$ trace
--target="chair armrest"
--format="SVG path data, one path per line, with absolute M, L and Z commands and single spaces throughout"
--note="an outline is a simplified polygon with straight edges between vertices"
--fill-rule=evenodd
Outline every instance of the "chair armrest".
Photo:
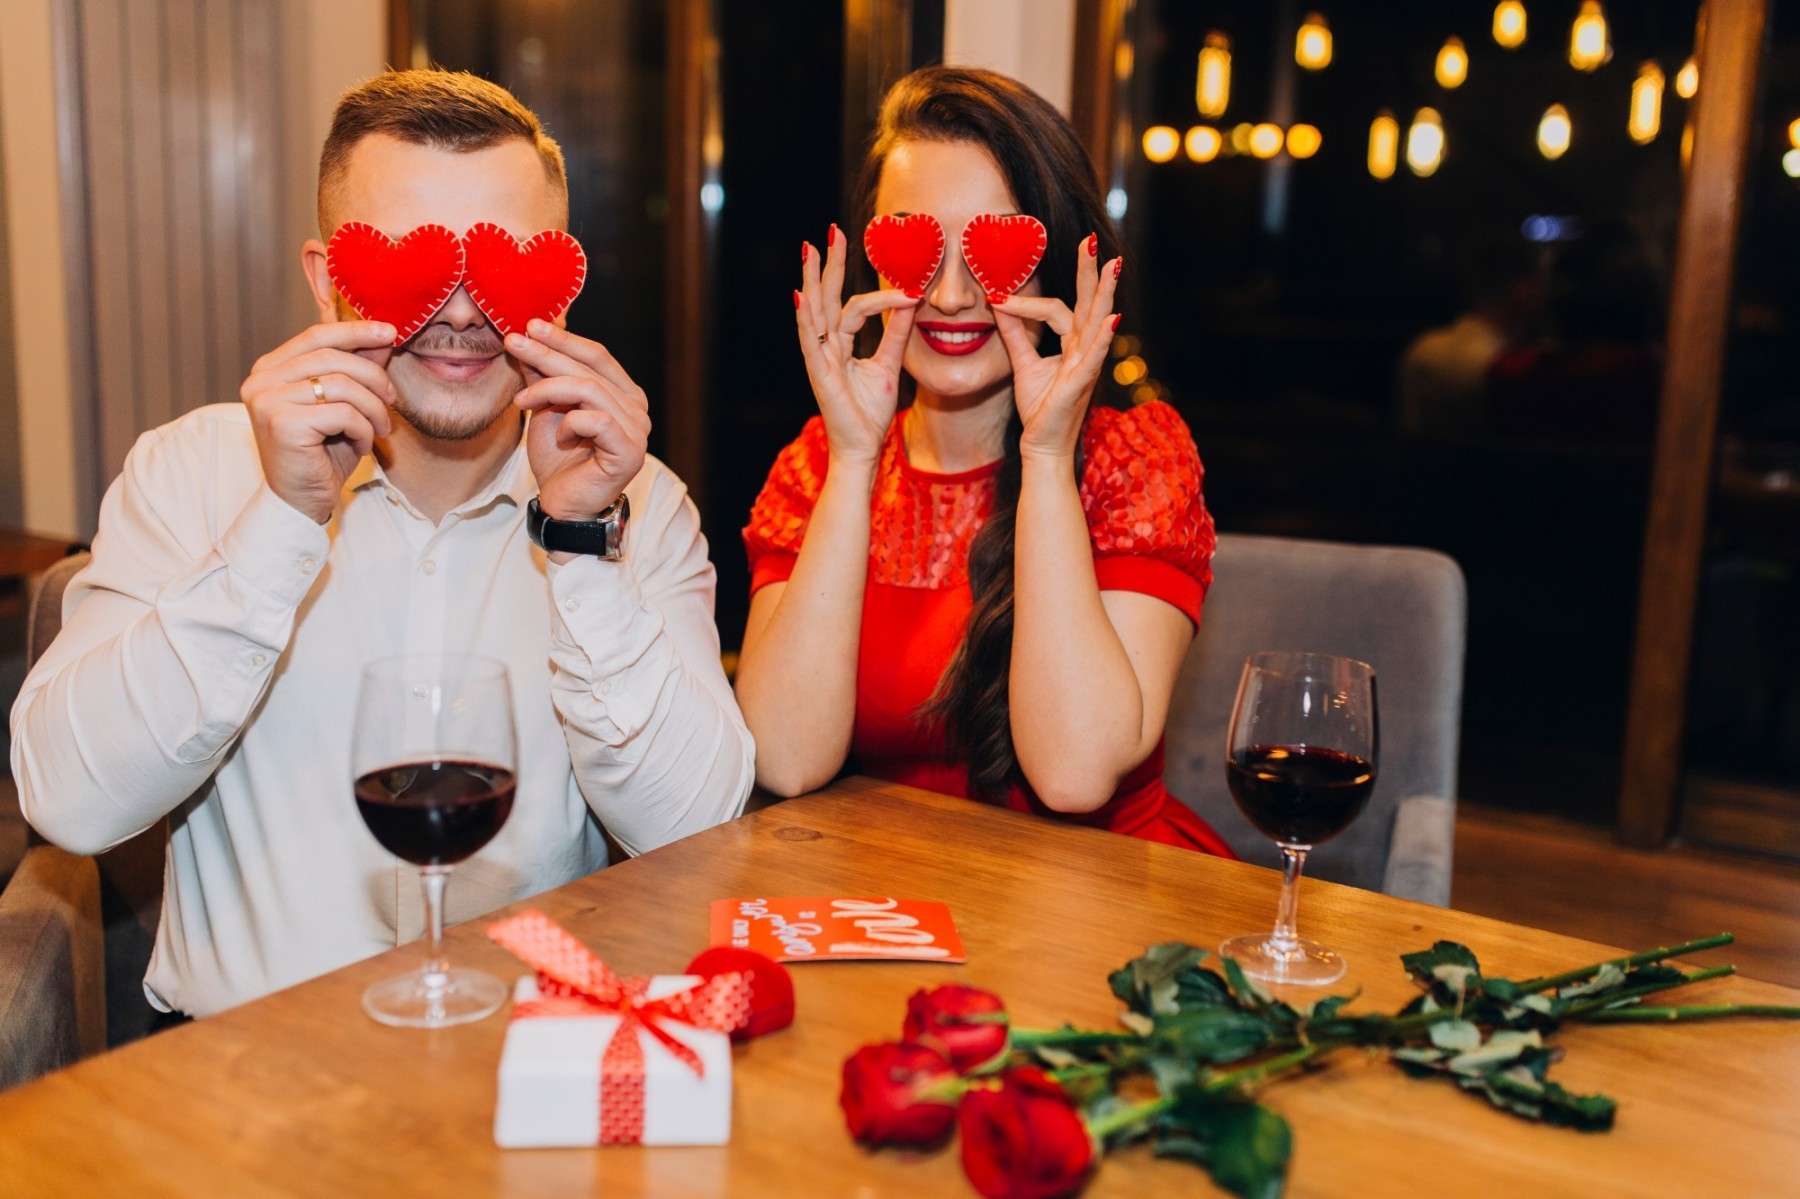
M 1444 907 L 1450 903 L 1455 827 L 1455 801 L 1441 796 L 1417 795 L 1404 798 L 1396 808 L 1382 890 L 1387 894 Z
M 95 861 L 48 845 L 30 848 L 0 897 L 0 1088 L 16 1085 L 105 1049 L 106 1032 L 102 938 L 98 873 Z

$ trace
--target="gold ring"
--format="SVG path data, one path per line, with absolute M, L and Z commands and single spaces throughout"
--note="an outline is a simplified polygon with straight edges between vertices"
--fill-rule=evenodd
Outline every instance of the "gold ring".
M 316 376 L 312 376 L 307 379 L 311 387 L 312 393 L 316 402 L 322 403 L 326 401 L 326 397 L 322 382 L 320 378 Z

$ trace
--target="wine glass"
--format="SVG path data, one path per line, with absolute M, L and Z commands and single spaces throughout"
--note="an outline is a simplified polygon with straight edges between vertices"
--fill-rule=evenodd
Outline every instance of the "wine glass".
M 515 732 L 507 667 L 491 658 L 459 655 L 411 655 L 371 661 L 363 670 L 356 704 L 352 756 L 355 801 L 364 823 L 384 849 L 420 868 L 430 952 L 422 969 L 374 984 L 363 995 L 363 1008 L 374 1020 L 397 1026 L 439 1028 L 480 1019 L 497 1010 L 507 996 L 503 982 L 485 972 L 449 966 L 442 949 L 443 895 L 452 865 L 473 855 L 497 834 L 510 814 L 515 794 Z
M 1240 810 L 1256 828 L 1279 844 L 1285 863 L 1278 919 L 1271 933 L 1236 936 L 1220 944 L 1220 954 L 1235 959 L 1250 978 L 1279 984 L 1325 985 L 1342 978 L 1346 964 L 1340 955 L 1318 942 L 1300 938 L 1296 930 L 1298 884 L 1308 850 L 1342 832 L 1365 807 L 1374 786 L 1378 748 L 1378 720 L 1374 669 L 1367 663 L 1333 655 L 1298 652 L 1265 652 L 1251 655 L 1245 662 L 1228 731 L 1226 769 L 1229 788 Z

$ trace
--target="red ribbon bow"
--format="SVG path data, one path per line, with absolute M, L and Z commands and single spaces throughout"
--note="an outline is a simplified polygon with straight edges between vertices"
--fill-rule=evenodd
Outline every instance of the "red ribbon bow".
M 698 1076 L 704 1076 L 704 1066 L 696 1052 L 662 1028 L 661 1020 L 672 1020 L 703 1029 L 728 1033 L 749 1020 L 752 982 L 737 972 L 716 975 L 688 989 L 659 999 L 646 999 L 650 978 L 617 976 L 598 956 L 541 912 L 528 910 L 488 926 L 487 935 L 537 971 L 540 999 L 514 1005 L 513 1019 L 610 1014 L 620 1019 L 601 1057 L 600 1144 L 636 1143 L 642 1140 L 644 1120 L 645 1060 L 638 1029 L 649 1033 Z

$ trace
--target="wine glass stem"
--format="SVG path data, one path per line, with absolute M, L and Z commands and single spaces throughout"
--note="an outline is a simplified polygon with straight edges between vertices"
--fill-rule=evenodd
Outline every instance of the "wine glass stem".
M 1299 883 L 1308 847 L 1281 845 L 1284 862 L 1284 875 L 1276 923 L 1270 938 L 1270 946 L 1278 956 L 1291 956 L 1298 951 L 1299 941 L 1297 933 L 1297 910 Z
M 429 947 L 427 960 L 423 970 L 423 978 L 426 989 L 435 994 L 441 992 L 447 984 L 449 966 L 443 951 L 443 900 L 450 868 L 446 866 L 429 866 L 421 868 L 421 878 Z

